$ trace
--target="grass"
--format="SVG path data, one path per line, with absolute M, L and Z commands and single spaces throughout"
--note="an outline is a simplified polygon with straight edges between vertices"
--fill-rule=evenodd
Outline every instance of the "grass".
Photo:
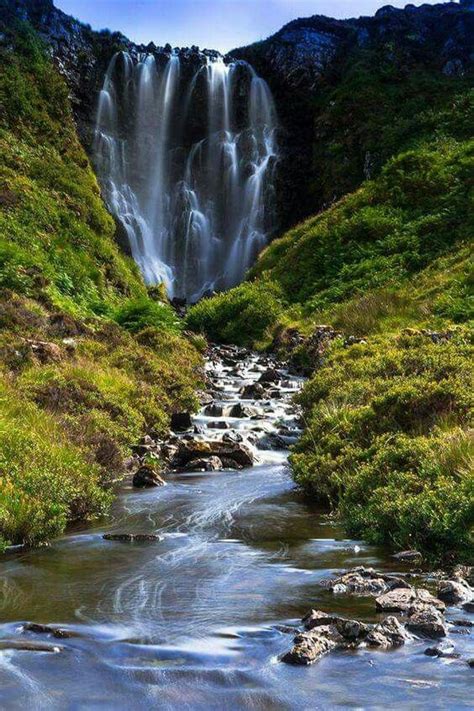
M 4 25 L 0 18 L 0 29 L 8 40 L 0 45 L 0 332 L 0 543 L 3 548 L 9 543 L 40 544 L 63 532 L 70 521 L 85 520 L 105 513 L 111 500 L 111 483 L 123 474 L 131 448 L 145 433 L 161 436 L 167 429 L 171 412 L 197 408 L 196 391 L 202 382 L 199 338 L 187 339 L 160 288 L 147 290 L 135 264 L 122 254 L 115 241 L 115 225 L 102 202 L 97 181 L 75 131 L 66 84 L 53 67 L 43 45 L 27 24 Z M 39 342 L 48 344 L 42 356 L 35 347 Z

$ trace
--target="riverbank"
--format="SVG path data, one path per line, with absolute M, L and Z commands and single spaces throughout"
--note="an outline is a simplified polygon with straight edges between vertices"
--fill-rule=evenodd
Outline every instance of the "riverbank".
M 382 576 L 406 580 L 408 584 L 436 592 L 436 579 L 424 563 L 394 558 L 387 549 L 348 539 L 329 513 L 311 503 L 296 490 L 287 470 L 287 447 L 298 433 L 299 414 L 291 400 L 303 382 L 272 359 L 245 351 L 225 348 L 210 352 L 206 367 L 211 398 L 183 431 L 172 435 L 184 443 L 229 440 L 246 446 L 254 458 L 253 466 L 207 471 L 205 466 L 177 466 L 162 473 L 166 485 L 135 489 L 130 476 L 113 505 L 110 518 L 54 541 L 51 547 L 11 555 L 3 560 L 0 638 L 0 699 L 3 709 L 31 705 L 39 709 L 62 709 L 70 704 L 149 708 L 151 702 L 162 709 L 279 708 L 290 710 L 312 706 L 316 696 L 321 707 L 363 706 L 374 709 L 388 703 L 423 708 L 428 704 L 467 709 L 470 670 L 465 661 L 474 655 L 469 612 L 449 606 L 445 614 L 448 636 L 436 642 L 416 636 L 391 655 L 368 647 L 335 651 L 309 668 L 283 664 L 302 617 L 312 609 L 371 626 L 381 621 L 372 597 L 332 589 L 330 585 L 354 567 L 374 568 Z M 444 652 L 437 656 L 426 656 L 425 649 L 442 644 Z M 242 396 L 260 392 L 259 385 L 273 395 L 255 399 Z M 236 417 L 237 407 L 248 410 Z

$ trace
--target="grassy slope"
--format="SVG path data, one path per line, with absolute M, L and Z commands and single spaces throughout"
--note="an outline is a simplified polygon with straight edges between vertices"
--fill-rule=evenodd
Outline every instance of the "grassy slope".
M 151 299 L 133 262 L 122 254 L 114 241 L 114 225 L 101 200 L 97 183 L 76 134 L 64 82 L 52 66 L 36 36 L 26 24 L 4 29 L 7 37 L 0 49 L 0 365 L 0 542 L 36 544 L 60 533 L 68 522 L 104 513 L 110 500 L 108 488 L 112 479 L 123 472 L 123 461 L 143 432 L 161 432 L 167 427 L 169 412 L 196 407 L 194 391 L 200 380 L 201 357 L 195 347 L 184 337 L 170 307 Z
M 222 296 L 200 303 L 189 313 L 188 325 L 215 338 L 234 339 L 243 344 L 267 345 L 277 336 L 280 343 L 288 326 L 310 335 L 317 323 L 330 323 L 343 333 L 329 348 L 323 365 L 309 381 L 301 396 L 306 432 L 291 458 L 294 479 L 313 497 L 330 503 L 342 516 L 352 534 L 405 547 L 418 546 L 439 554 L 454 549 L 467 550 L 472 540 L 474 498 L 472 420 L 472 344 L 467 324 L 472 317 L 472 266 L 474 141 L 470 140 L 474 108 L 473 93 L 463 89 L 454 99 L 450 90 L 441 108 L 424 110 L 430 117 L 425 133 L 409 139 L 408 148 L 386 162 L 379 176 L 367 182 L 324 212 L 304 222 L 268 247 L 250 274 L 250 281 Z M 362 336 L 368 342 L 346 348 L 343 338 L 350 335 Z M 311 351 L 300 345 L 298 357 L 311 365 Z M 449 333 L 436 344 L 423 330 Z M 227 323 L 242 306 L 231 332 Z M 383 145 L 385 134 L 380 130 L 379 141 Z

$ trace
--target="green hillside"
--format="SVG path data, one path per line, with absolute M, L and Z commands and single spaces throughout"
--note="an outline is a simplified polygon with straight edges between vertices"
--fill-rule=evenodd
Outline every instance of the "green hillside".
M 330 504 L 344 520 L 351 534 L 404 547 L 422 547 L 438 554 L 470 547 L 474 517 L 474 496 L 472 418 L 472 361 L 473 273 L 472 268 L 474 143 L 471 139 L 474 116 L 474 94 L 467 89 L 453 98 L 449 92 L 441 109 L 425 109 L 430 116 L 430 128 L 408 141 L 409 147 L 387 161 L 378 176 L 321 213 L 294 228 L 267 248 L 249 275 L 249 281 L 226 294 L 200 303 L 191 310 L 187 324 L 215 339 L 236 340 L 243 345 L 277 346 L 311 377 L 300 398 L 306 430 L 291 459 L 294 479 L 311 497 Z M 334 338 L 314 350 L 316 325 L 329 324 L 335 329 Z
M 49 60 L 45 49 L 26 23 L 0 28 L 4 34 L 0 50 L 0 342 L 0 543 L 39 543 L 62 532 L 68 522 L 105 513 L 110 499 L 110 483 L 124 473 L 124 460 L 144 433 L 160 433 L 167 428 L 171 411 L 195 408 L 195 389 L 200 380 L 201 355 L 181 333 L 181 327 L 170 307 L 158 300 L 160 294 L 149 294 L 133 262 L 121 253 L 114 240 L 115 224 L 102 203 L 95 176 L 76 135 L 66 85 Z

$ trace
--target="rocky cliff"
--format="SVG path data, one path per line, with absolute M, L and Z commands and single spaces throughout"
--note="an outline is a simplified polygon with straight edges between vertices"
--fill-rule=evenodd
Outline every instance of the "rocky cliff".
M 250 62 L 269 83 L 275 97 L 281 125 L 282 158 L 278 177 L 278 199 L 281 229 L 330 203 L 376 173 L 395 149 L 387 136 L 390 123 L 407 121 L 405 112 L 416 115 L 420 108 L 436 100 L 437 82 L 455 87 L 472 72 L 474 53 L 474 17 L 472 0 L 404 8 L 382 7 L 375 16 L 341 21 L 319 16 L 297 19 L 266 40 L 231 52 L 232 57 Z M 50 48 L 54 61 L 67 80 L 80 136 L 86 148 L 90 148 L 98 94 L 110 59 L 116 51 L 125 50 L 134 55 L 148 50 L 164 62 L 169 56 L 171 46 L 136 45 L 119 32 L 95 31 L 54 7 L 53 0 L 0 0 L 3 17 L 30 21 Z M 184 66 L 193 71 L 212 51 L 200 52 L 196 46 L 179 50 Z M 0 42 L 8 44 L 8 32 L 3 32 Z M 412 106 L 415 95 L 419 97 L 419 106 Z M 403 135 L 392 139 L 403 142 Z

